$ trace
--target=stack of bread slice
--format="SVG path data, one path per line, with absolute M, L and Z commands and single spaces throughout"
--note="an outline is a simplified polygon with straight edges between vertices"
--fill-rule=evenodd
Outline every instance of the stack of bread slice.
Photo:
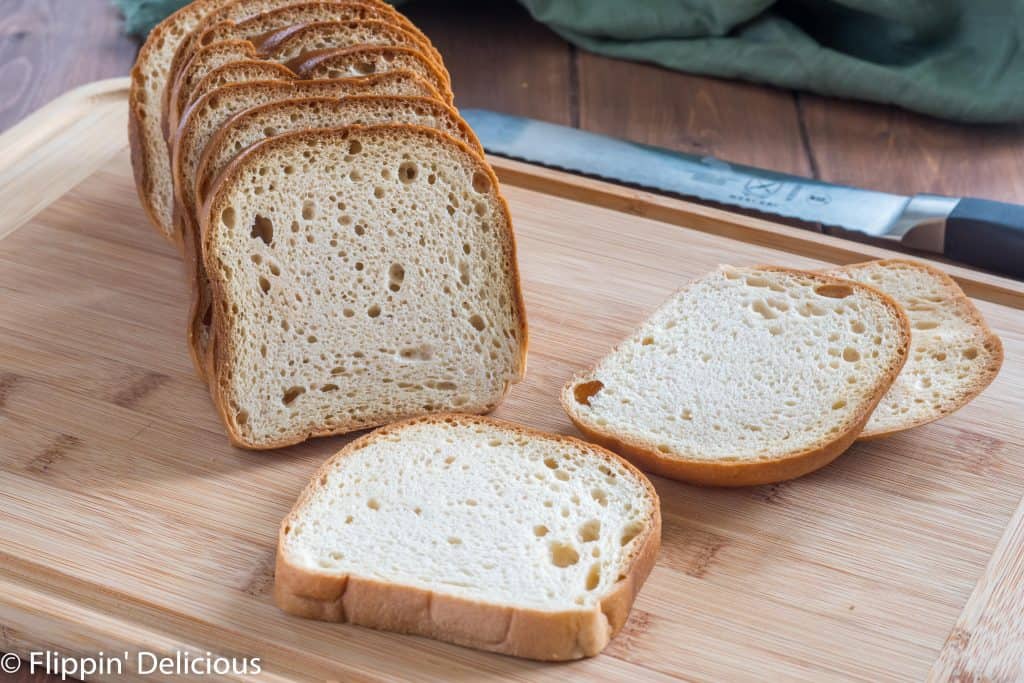
M 243 448 L 271 448 L 445 410 L 489 412 L 525 370 L 526 327 L 509 212 L 477 139 L 453 107 L 450 78 L 434 45 L 405 17 L 381 0 L 196 0 L 153 30 L 135 66 L 130 101 L 130 136 L 139 197 L 159 232 L 182 246 L 194 297 L 187 338 L 197 369 L 205 377 L 232 441 Z

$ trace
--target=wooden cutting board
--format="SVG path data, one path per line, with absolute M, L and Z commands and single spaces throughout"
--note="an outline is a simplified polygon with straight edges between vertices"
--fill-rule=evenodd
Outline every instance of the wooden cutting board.
M 260 658 L 267 680 L 378 678 L 564 680 L 924 680 L 1024 680 L 1024 383 L 1024 287 L 1008 280 L 952 268 L 1004 341 L 1007 358 L 1000 377 L 979 399 L 950 418 L 883 441 L 856 445 L 833 465 L 794 482 L 742 490 L 709 490 L 653 478 L 663 503 L 664 547 L 623 631 L 600 657 L 569 664 L 549 665 L 490 655 L 424 639 L 287 617 L 272 606 L 270 592 L 277 525 L 317 465 L 346 442 L 333 437 L 274 452 L 252 453 L 230 448 L 202 383 L 193 372 L 184 339 L 187 298 L 184 271 L 176 250 L 155 234 L 137 203 L 125 147 L 126 79 L 98 83 L 64 97 L 0 138 L 0 361 L 0 636 L 8 650 L 58 649 L 65 654 L 178 650 Z M 532 338 L 527 381 L 515 387 L 496 415 L 557 433 L 575 433 L 557 404 L 558 389 L 574 369 L 592 363 L 680 284 L 723 263 L 814 267 L 887 255 L 879 249 L 495 158 L 515 220 Z

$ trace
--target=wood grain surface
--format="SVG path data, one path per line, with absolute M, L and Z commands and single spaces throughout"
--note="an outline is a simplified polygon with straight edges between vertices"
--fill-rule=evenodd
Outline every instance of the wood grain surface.
M 135 201 L 123 139 L 104 116 L 93 116 L 86 127 L 63 126 L 50 143 L 77 156 L 108 160 L 68 191 L 51 164 L 16 183 L 18 193 L 49 183 L 62 196 L 0 242 L 0 387 L 0 439 L 9 446 L 0 453 L 0 608 L 6 645 L 17 651 L 48 645 L 70 653 L 119 648 L 261 656 L 270 678 L 311 680 L 416 676 L 419 680 L 494 677 L 522 680 L 640 680 L 919 680 L 946 665 L 964 680 L 988 672 L 1012 671 L 1021 651 L 1019 607 L 1020 523 L 1024 438 L 1024 290 L 1002 305 L 983 300 L 978 304 L 1007 347 L 1003 373 L 977 401 L 943 421 L 882 441 L 857 445 L 830 467 L 793 482 L 738 491 L 708 490 L 656 478 L 664 516 L 664 547 L 625 629 L 601 657 L 550 667 L 420 639 L 286 617 L 272 606 L 269 594 L 276 525 L 316 466 L 346 439 L 322 439 L 267 455 L 231 449 L 190 362 L 183 338 L 187 304 L 184 273 L 176 251 L 153 232 Z M 777 225 L 761 243 L 736 240 L 706 230 L 716 211 L 619 188 L 623 210 L 597 206 L 521 186 L 527 166 L 496 161 L 516 222 L 523 279 L 532 328 L 530 372 L 496 414 L 556 433 L 575 433 L 557 405 L 558 389 L 573 370 L 594 361 L 682 282 L 723 262 L 821 266 L 811 249 L 839 241 Z M 543 171 L 549 185 L 611 193 L 614 186 Z M 672 205 L 702 229 L 651 219 Z M 763 223 L 735 216 L 721 221 L 731 234 L 741 222 L 756 232 Z M 94 94 L 88 111 L 119 106 Z
M 939 121 L 890 107 L 800 95 L 761 86 L 688 76 L 651 66 L 615 61 L 577 51 L 544 27 L 534 24 L 524 10 L 512 2 L 418 0 L 404 8 L 428 33 L 445 55 L 461 106 L 484 106 L 631 138 L 685 151 L 711 153 L 729 160 L 904 193 L 944 192 L 1024 202 L 1024 126 L 966 126 Z M 0 132 L 69 88 L 110 75 L 127 74 L 139 44 L 120 33 L 120 21 L 107 0 L 0 0 Z M 943 653 L 960 652 L 958 638 L 951 638 Z M 10 630 L 0 623 L 0 642 L 9 642 Z

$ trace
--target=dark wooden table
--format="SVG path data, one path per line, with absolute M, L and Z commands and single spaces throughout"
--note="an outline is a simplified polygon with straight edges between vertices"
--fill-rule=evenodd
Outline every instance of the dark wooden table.
M 712 155 L 735 162 L 905 194 L 924 192 L 972 196 L 1024 203 L 1024 125 L 968 126 L 944 122 L 889 107 L 837 100 L 755 85 L 680 74 L 648 65 L 611 60 L 574 49 L 542 25 L 535 24 L 515 2 L 441 1 L 417 0 L 404 9 L 444 54 L 460 107 L 479 106 L 578 127 L 678 150 Z M 0 0 L 0 132 L 63 92 L 92 80 L 128 74 L 139 44 L 121 33 L 120 19 L 108 0 Z M 21 681 L 50 679 L 19 674 Z M 0 613 L 0 638 L 8 635 Z

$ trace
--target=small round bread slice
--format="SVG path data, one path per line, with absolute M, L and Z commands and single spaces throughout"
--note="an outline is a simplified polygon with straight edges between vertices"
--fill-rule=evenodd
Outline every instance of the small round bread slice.
M 832 270 L 830 274 L 871 285 L 891 296 L 903 307 L 910 321 L 911 347 L 908 359 L 900 374 L 871 416 L 859 439 L 870 439 L 883 437 L 942 418 L 964 406 L 985 389 L 996 377 L 1004 359 L 1001 340 L 987 325 L 981 313 L 951 277 L 937 268 L 921 262 L 898 259 L 891 259 L 855 264 Z
M 478 140 L 455 110 L 433 98 L 358 95 L 344 98 L 302 98 L 270 103 L 243 111 L 225 123 L 207 145 L 196 174 L 196 204 L 202 203 L 214 181 L 241 152 L 269 136 L 307 129 L 390 123 L 407 123 L 437 129 L 466 144 L 483 156 L 483 151 Z M 194 359 L 206 359 L 196 364 L 202 375 L 209 374 L 211 339 L 212 302 L 207 279 L 199 254 L 193 254 L 196 264 L 193 292 L 194 299 L 190 314 L 191 328 L 189 336 L 190 349 Z
M 212 285 L 214 338 L 211 393 L 233 443 L 246 448 L 277 448 L 317 436 L 344 433 L 419 415 L 457 410 L 469 413 L 489 413 L 525 371 L 527 332 L 510 215 L 491 168 L 471 148 L 439 131 L 405 124 L 299 131 L 270 138 L 250 147 L 222 173 L 200 213 L 203 263 Z
M 630 459 L 641 468 L 664 476 L 703 485 L 734 486 L 772 483 L 800 476 L 830 463 L 852 443 L 904 365 L 911 335 L 905 314 L 892 298 L 871 287 L 821 274 L 773 267 L 747 268 L 724 267 L 684 287 L 591 370 L 574 376 L 562 391 L 562 404 L 571 419 L 586 436 Z
M 636 596 L 654 564 L 660 543 L 661 522 L 658 497 L 651 483 L 633 467 L 610 452 L 584 442 L 486 418 L 448 414 L 390 425 L 352 442 L 320 468 L 280 527 L 273 594 L 278 607 L 293 615 L 424 636 L 483 650 L 549 662 L 598 655 L 624 624 Z

